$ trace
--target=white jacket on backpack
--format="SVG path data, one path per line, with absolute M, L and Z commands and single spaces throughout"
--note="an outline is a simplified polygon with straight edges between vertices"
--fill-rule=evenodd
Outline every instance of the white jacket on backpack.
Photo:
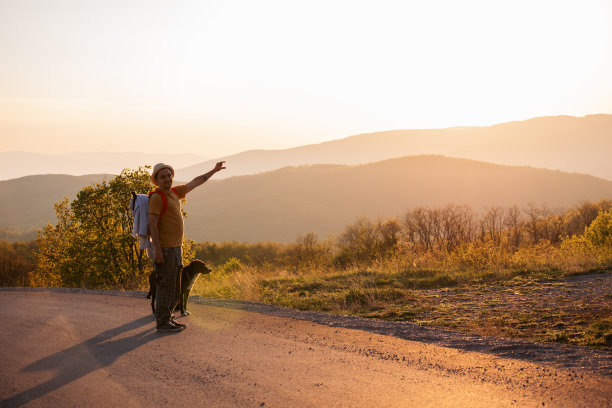
M 146 249 L 150 257 L 151 255 L 152 247 L 148 227 L 148 195 L 144 194 L 138 194 L 132 197 L 130 206 L 133 210 L 133 215 L 134 221 L 132 235 L 133 236 L 138 238 L 140 249 Z

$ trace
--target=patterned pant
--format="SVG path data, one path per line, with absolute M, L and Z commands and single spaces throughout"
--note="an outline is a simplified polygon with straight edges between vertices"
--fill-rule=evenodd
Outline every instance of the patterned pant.
M 162 326 L 168 322 L 179 300 L 180 290 L 181 284 L 180 284 L 182 269 L 182 247 L 173 247 L 171 248 L 162 248 L 164 262 L 160 264 L 154 262 L 154 268 L 157 280 L 157 288 L 155 313 L 156 317 L 157 326 Z

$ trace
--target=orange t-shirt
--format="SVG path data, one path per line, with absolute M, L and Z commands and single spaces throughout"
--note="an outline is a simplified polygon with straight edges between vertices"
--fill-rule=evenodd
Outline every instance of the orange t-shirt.
M 188 188 L 184 185 L 174 186 L 174 189 L 178 192 L 179 197 L 171 190 L 161 190 L 166 196 L 168 201 L 166 210 L 161 217 L 159 225 L 159 239 L 161 248 L 180 247 L 182 244 L 184 227 L 180 199 L 185 197 Z M 160 214 L 162 209 L 163 204 L 162 197 L 158 194 L 152 194 L 149 198 L 148 210 L 149 214 Z

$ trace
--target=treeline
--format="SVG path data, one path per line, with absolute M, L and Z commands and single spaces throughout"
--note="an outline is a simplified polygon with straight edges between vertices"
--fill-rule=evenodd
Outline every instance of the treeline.
M 292 245 L 269 242 L 250 244 L 238 242 L 205 242 L 196 245 L 196 256 L 219 266 L 233 257 L 246 265 L 259 266 L 278 266 L 287 268 L 307 266 L 344 267 L 351 265 L 376 261 L 394 256 L 415 257 L 425 254 L 449 254 L 469 247 L 488 246 L 510 253 L 540 245 L 560 246 L 563 240 L 567 241 L 572 237 L 581 237 L 599 214 L 611 212 L 612 200 L 602 200 L 598 202 L 585 202 L 568 210 L 554 210 L 544 205 L 528 205 L 524 207 L 490 207 L 480 214 L 468 206 L 449 205 L 441 208 L 418 207 L 410 210 L 402 217 L 376 221 L 366 218 L 360 218 L 337 236 L 321 240 L 312 233 L 301 236 Z
M 560 243 L 562 238 L 582 234 L 598 215 L 599 211 L 606 212 L 612 207 L 612 200 L 602 200 L 596 203 L 585 202 L 567 211 L 561 210 L 553 210 L 544 205 L 538 206 L 531 204 L 521 209 L 517 206 L 507 207 L 489 207 L 478 217 L 470 207 L 451 205 L 438 209 L 418 208 L 409 211 L 402 220 L 401 226 L 407 242 L 427 250 L 439 248 L 453 249 L 462 244 L 478 241 L 483 242 L 489 241 L 495 244 L 517 249 L 522 245 L 533 245 L 543 240 L 556 244 Z
M 31 276 L 36 267 L 36 257 L 35 252 L 37 247 L 35 241 L 24 242 L 22 241 L 11 243 L 7 241 L 0 241 L 0 286 L 30 286 L 31 282 Z
M 36 228 L 25 230 L 20 230 L 15 228 L 9 227 L 0 227 L 0 241 L 7 241 L 11 242 L 24 241 L 31 241 L 36 238 L 37 230 Z

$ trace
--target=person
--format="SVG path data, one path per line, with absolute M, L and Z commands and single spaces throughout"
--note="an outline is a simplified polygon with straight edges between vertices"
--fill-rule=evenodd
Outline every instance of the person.
M 183 217 L 182 215 L 180 200 L 197 187 L 204 183 L 217 172 L 223 170 L 225 161 L 217 162 L 211 171 L 195 178 L 187 184 L 173 186 L 174 170 L 169 164 L 159 163 L 154 166 L 151 178 L 152 183 L 165 195 L 167 201 L 166 209 L 161 217 L 163 199 L 160 193 L 149 194 L 148 218 L 153 251 L 154 270 L 158 281 L 155 312 L 157 331 L 162 332 L 177 332 L 182 330 L 187 326 L 174 320 L 173 312 L 179 300 L 182 265 Z

